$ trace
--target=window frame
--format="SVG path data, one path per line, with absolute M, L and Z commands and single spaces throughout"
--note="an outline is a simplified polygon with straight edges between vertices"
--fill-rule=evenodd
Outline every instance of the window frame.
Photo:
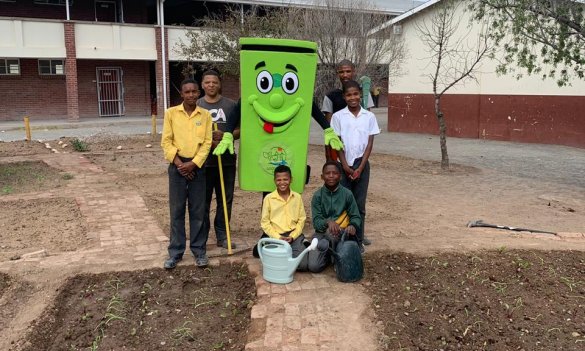
M 20 59 L 18 58 L 0 58 L 0 62 L 3 62 L 3 65 L 0 64 L 5 69 L 6 73 L 0 73 L 0 76 L 17 76 L 21 75 L 21 70 Z M 17 73 L 11 73 L 10 70 L 10 66 L 8 62 L 9 61 L 16 61 L 16 62 L 18 66 Z
M 39 76 L 64 76 L 65 74 L 65 59 L 51 58 L 53 59 L 38 59 L 38 72 Z M 41 61 L 48 61 L 49 63 L 48 65 L 50 73 L 43 73 L 41 70 Z M 61 61 L 62 63 L 63 69 L 62 73 L 56 73 L 56 66 L 58 65 L 53 66 L 53 61 Z M 53 67 L 55 67 L 55 72 L 53 72 Z M 42 66 L 46 68 L 46 65 Z
M 35 4 L 42 5 L 63 6 L 66 6 L 66 0 L 33 0 L 34 5 Z M 70 8 L 73 4 L 73 0 L 69 0 L 69 6 Z M 54 3 L 57 2 L 59 3 Z

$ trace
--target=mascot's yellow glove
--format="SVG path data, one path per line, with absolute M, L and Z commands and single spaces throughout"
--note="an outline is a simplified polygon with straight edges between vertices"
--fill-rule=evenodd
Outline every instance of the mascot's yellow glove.
M 226 150 L 229 150 L 230 154 L 234 154 L 233 140 L 233 136 L 232 133 L 226 132 L 224 132 L 222 139 L 216 147 L 213 152 L 214 155 L 218 156 L 224 154 Z
M 344 148 L 343 144 L 331 126 L 330 128 L 324 129 L 324 133 L 325 145 L 329 145 L 333 149 L 338 151 L 343 149 Z

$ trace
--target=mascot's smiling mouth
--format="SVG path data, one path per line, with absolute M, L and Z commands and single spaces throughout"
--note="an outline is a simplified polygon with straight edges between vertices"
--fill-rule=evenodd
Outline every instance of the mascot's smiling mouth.
M 280 133 L 286 130 L 290 125 L 293 118 L 304 104 L 304 100 L 300 98 L 296 98 L 294 104 L 283 110 L 278 112 L 274 112 L 269 110 L 260 104 L 257 100 L 257 96 L 253 95 L 248 99 L 250 103 L 259 117 L 259 122 L 264 131 L 271 134 L 274 133 Z

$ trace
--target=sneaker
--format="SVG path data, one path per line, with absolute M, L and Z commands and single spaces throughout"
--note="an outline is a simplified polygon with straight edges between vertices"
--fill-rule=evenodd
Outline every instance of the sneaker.
M 199 268 L 203 268 L 207 267 L 208 263 L 208 259 L 206 255 L 204 253 L 203 255 L 196 258 L 196 264 Z
M 371 245 L 371 241 L 365 236 L 363 237 L 363 241 L 362 241 L 364 245 Z
M 360 252 L 363 256 L 365 253 L 365 246 L 362 244 L 358 244 L 360 251 Z
M 228 249 L 228 244 L 227 240 L 223 240 L 225 241 L 218 241 L 217 243 L 217 247 L 222 247 L 220 248 Z M 231 248 L 234 249 L 236 248 L 236 245 L 233 241 L 231 244 Z
M 178 262 L 181 261 L 181 258 L 168 258 L 164 263 L 164 268 L 170 270 L 170 269 L 174 269 L 177 265 Z

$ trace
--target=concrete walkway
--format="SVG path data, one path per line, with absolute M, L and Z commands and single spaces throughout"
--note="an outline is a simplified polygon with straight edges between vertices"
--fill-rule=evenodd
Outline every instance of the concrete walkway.
M 585 149 L 554 145 L 530 144 L 474 139 L 448 138 L 447 143 L 450 160 L 453 163 L 482 168 L 495 169 L 506 174 L 522 177 L 535 178 L 560 184 L 577 186 L 585 188 Z M 118 117 L 83 119 L 79 122 L 70 122 L 62 120 L 31 121 L 32 139 L 55 140 L 61 137 L 86 137 L 98 134 L 132 135 L 151 133 L 151 120 L 149 115 L 143 117 Z M 382 133 L 375 138 L 374 152 L 398 155 L 426 160 L 440 161 L 439 136 L 419 134 L 387 132 L 387 109 L 377 108 L 373 110 L 377 117 Z M 0 141 L 25 140 L 25 133 L 22 121 L 0 122 Z M 310 138 L 310 143 L 318 145 L 323 143 L 323 135 L 320 127 L 312 120 Z M 162 131 L 162 120 L 158 119 L 157 132 Z

